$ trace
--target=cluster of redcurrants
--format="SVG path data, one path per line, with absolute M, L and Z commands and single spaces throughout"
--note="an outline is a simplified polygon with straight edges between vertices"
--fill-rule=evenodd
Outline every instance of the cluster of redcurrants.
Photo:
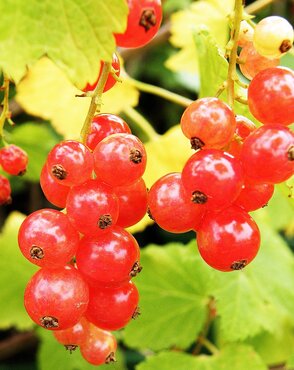
M 27 259 L 42 268 L 32 277 L 26 288 L 24 301 L 27 312 L 33 321 L 45 328 L 58 331 L 57 339 L 70 348 L 80 345 L 81 351 L 86 360 L 97 365 L 113 359 L 115 340 L 111 334 L 102 330 L 119 330 L 139 314 L 138 307 L 139 294 L 136 287 L 130 280 L 141 270 L 139 247 L 135 239 L 125 228 L 137 223 L 146 214 L 147 204 L 147 189 L 142 178 L 146 165 L 146 154 L 144 146 L 136 136 L 132 135 L 129 127 L 121 118 L 110 114 L 101 114 L 95 116 L 92 122 L 86 145 L 76 141 L 64 141 L 56 145 L 49 153 L 41 174 L 40 183 L 46 197 L 54 205 L 65 209 L 65 213 L 52 209 L 41 209 L 28 216 L 21 225 L 18 239 L 21 252 Z M 105 350 L 106 344 L 110 345 L 106 357 Z M 91 178 L 94 171 L 96 178 Z
M 258 252 L 260 241 L 260 235 L 257 225 L 248 213 L 265 206 L 273 194 L 275 184 L 285 181 L 294 174 L 294 135 L 287 126 L 294 121 L 294 72 L 281 66 L 263 70 L 254 77 L 249 86 L 248 93 L 248 102 L 251 113 L 264 125 L 258 128 L 247 117 L 235 116 L 230 107 L 217 98 L 202 98 L 192 103 L 185 111 L 181 119 L 181 127 L 184 135 L 190 139 L 192 147 L 197 150 L 187 161 L 181 173 L 171 173 L 159 179 L 149 190 L 149 210 L 152 217 L 163 229 L 173 232 L 197 231 L 198 248 L 202 257 L 211 267 L 223 271 L 239 270 L 251 262 Z
M 23 175 L 26 171 L 28 162 L 28 157 L 26 152 L 16 145 L 10 144 L 0 149 L 0 164 L 3 170 L 10 175 L 19 176 Z M 10 204 L 11 200 L 11 189 L 9 180 L 4 176 L 0 174 L 0 205 Z
M 247 79 L 252 80 L 257 73 L 267 68 L 272 68 L 279 65 L 281 56 L 283 55 L 291 49 L 293 41 L 293 29 L 290 23 L 284 18 L 277 16 L 271 16 L 263 19 L 253 28 L 247 21 L 243 20 L 241 23 L 238 41 L 239 46 L 242 48 L 238 60 L 241 72 Z

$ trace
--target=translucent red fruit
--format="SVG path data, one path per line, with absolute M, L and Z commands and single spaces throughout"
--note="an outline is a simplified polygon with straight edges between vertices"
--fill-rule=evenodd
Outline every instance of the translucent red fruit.
M 5 172 L 6 172 L 12 175 L 22 175 L 26 172 L 28 161 L 28 157 L 26 152 L 19 147 L 15 145 L 12 144 L 2 148 L 0 151 L 0 164 Z
M 265 125 L 254 131 L 244 142 L 241 153 L 241 159 L 245 176 L 257 183 L 279 183 L 288 179 L 294 172 L 294 136 L 288 128 L 280 125 Z
M 115 352 L 117 348 L 117 343 L 116 339 L 113 334 L 107 331 L 99 329 L 93 325 L 90 325 L 89 333 L 85 342 L 80 346 L 80 350 L 82 355 L 87 362 L 94 365 L 98 365 L 107 364 L 115 361 Z
M 260 233 L 258 227 L 254 221 L 246 211 L 236 206 L 232 206 L 220 212 L 213 211 L 206 214 L 202 224 L 197 234 L 197 240 L 199 252 L 207 264 L 216 269 L 222 271 L 230 271 L 242 269 L 252 261 L 258 252 L 260 244 Z
M 131 134 L 131 130 L 125 121 L 120 117 L 113 114 L 106 113 L 104 114 L 99 114 L 94 117 L 91 123 L 90 131 L 87 137 L 87 146 L 92 150 L 94 150 L 98 143 L 106 137 L 112 134 L 119 133 L 127 133 Z
M 241 153 L 243 142 L 250 134 L 252 132 L 256 129 L 256 127 L 254 123 L 246 117 L 237 114 L 236 119 L 236 125 L 235 134 L 233 139 L 229 145 L 227 151 L 234 156 L 234 157 L 239 158 Z
M 0 176 L 0 205 L 3 205 L 11 203 L 11 188 L 9 180 L 5 177 L 1 175 Z
M 235 200 L 234 204 L 242 208 L 248 212 L 253 211 L 266 206 L 268 202 L 271 198 L 274 192 L 274 185 L 270 184 L 259 184 L 251 183 L 246 181 L 244 187 L 236 200 Z
M 76 256 L 77 268 L 88 283 L 98 285 L 96 284 L 107 285 L 118 284 L 129 280 L 138 273 L 141 269 L 139 262 L 140 258 L 140 251 L 136 240 L 129 232 L 118 226 L 113 226 L 108 232 L 93 236 L 87 236 L 81 239 Z
M 248 102 L 249 108 L 254 117 L 264 124 L 275 124 L 288 125 L 294 122 L 294 72 L 290 69 L 279 67 L 274 68 L 269 68 L 260 72 L 254 77 L 249 86 L 248 93 Z
M 111 187 L 110 187 L 98 179 L 93 180 L 89 180 L 80 185 L 72 187 L 67 198 L 66 208 L 69 219 L 75 228 L 80 232 L 84 234 L 94 234 L 100 231 L 100 232 L 115 224 L 117 220 L 119 209 L 118 200 Z
M 22 224 L 19 230 L 18 241 L 20 249 L 24 256 L 31 262 L 41 267 L 52 268 L 61 267 L 68 263 L 75 254 L 79 241 L 79 235 L 69 221 L 66 215 L 56 210 L 50 209 L 41 209 L 29 215 Z
M 102 73 L 102 69 L 104 65 L 104 61 L 101 61 L 99 74 L 97 80 L 92 84 L 87 84 L 85 88 L 83 88 L 83 91 L 86 92 L 91 91 L 95 89 Z M 120 62 L 118 57 L 114 52 L 112 60 L 112 68 L 116 71 L 115 73 L 118 78 L 120 75 Z M 103 92 L 107 91 L 113 87 L 117 81 L 109 72 L 109 75 L 106 81 Z
M 128 185 L 138 180 L 144 173 L 146 166 L 146 152 L 143 144 L 135 135 L 120 133 L 122 134 L 114 134 L 103 139 L 96 147 L 93 153 L 94 161 L 94 168 L 98 178 L 110 185 L 114 187 Z
M 162 19 L 162 8 L 160 0 L 127 0 L 129 10 L 126 30 L 121 34 L 114 34 L 116 40 L 117 46 L 129 48 L 135 48 L 143 46 L 149 42 L 150 42 L 157 32 L 160 26 Z
M 40 269 L 31 279 L 26 288 L 24 298 L 24 304 L 28 314 L 35 323 L 47 329 L 54 330 L 60 330 L 69 328 L 75 325 L 86 311 L 89 299 L 89 292 L 88 287 L 77 270 L 71 266 L 66 266 L 53 271 L 48 269 Z
M 179 173 L 171 173 L 162 177 L 153 184 L 148 195 L 148 203 L 150 214 L 156 223 L 162 228 L 170 232 L 177 233 L 186 232 L 193 229 L 198 229 L 204 213 L 203 207 L 201 205 L 193 203 L 191 200 L 191 194 L 186 191 L 182 183 L 181 174 Z
M 104 330 L 117 330 L 123 328 L 131 319 L 137 315 L 137 309 L 139 298 L 138 290 L 132 282 L 128 282 L 118 286 L 109 288 L 103 287 L 90 288 L 90 296 L 88 308 L 86 314 L 86 318 L 95 325 Z
M 90 178 L 93 170 L 93 159 L 92 154 L 86 146 L 79 142 L 71 140 L 63 141 L 53 147 L 53 148 L 49 153 L 47 159 L 47 167 L 48 171 L 53 178 L 62 185 L 71 186 L 83 183 Z
M 45 164 L 42 169 L 40 176 L 40 185 L 45 196 L 49 202 L 50 202 L 57 207 L 61 208 L 65 208 L 67 196 L 70 189 L 70 187 L 68 186 L 63 185 L 56 181 L 54 179 L 49 173 L 48 170 L 47 165 Z
M 191 140 L 192 149 L 207 148 L 211 148 L 220 149 L 230 142 L 234 134 L 236 123 L 234 114 L 228 105 L 219 99 L 217 98 L 209 97 L 205 98 L 199 99 L 189 105 L 187 109 L 184 112 L 181 119 L 181 128 L 185 136 Z
M 233 203 L 241 191 L 243 183 L 243 173 L 241 165 L 239 161 L 229 154 L 220 150 L 212 149 L 207 150 L 202 150 L 192 155 L 185 165 L 182 172 L 182 180 L 184 187 L 194 203 L 201 204 L 207 209 L 221 209 L 226 207 Z
M 117 187 L 113 188 L 115 193 L 118 198 L 119 204 L 119 214 L 117 222 L 117 225 L 126 228 L 136 224 L 143 218 L 146 213 L 147 209 L 147 202 L 148 194 L 146 186 L 144 180 L 141 178 L 132 184 L 124 186 Z
M 54 337 L 55 337 L 58 342 L 64 345 L 67 350 L 72 351 L 76 349 L 76 347 L 81 345 L 85 342 L 89 332 L 90 326 L 91 324 L 83 317 L 82 317 L 79 322 L 72 327 L 62 330 L 57 330 L 53 332 Z

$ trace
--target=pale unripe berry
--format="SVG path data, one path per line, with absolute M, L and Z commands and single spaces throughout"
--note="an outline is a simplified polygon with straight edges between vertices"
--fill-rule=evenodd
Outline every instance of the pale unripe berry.
M 242 20 L 240 24 L 240 27 L 238 39 L 238 45 L 242 47 L 248 42 L 252 42 L 253 41 L 254 29 L 246 20 Z
M 253 40 L 254 46 L 258 53 L 268 58 L 278 58 L 285 53 L 291 49 L 293 41 L 293 29 L 290 23 L 285 19 L 281 17 L 277 16 L 271 16 L 266 18 L 265 18 L 258 23 L 255 29 Z

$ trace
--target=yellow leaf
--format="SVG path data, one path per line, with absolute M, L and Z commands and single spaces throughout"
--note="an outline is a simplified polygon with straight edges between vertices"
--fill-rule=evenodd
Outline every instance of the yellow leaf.
M 28 113 L 51 121 L 54 128 L 66 139 L 75 139 L 79 138 L 80 131 L 87 113 L 90 102 L 90 98 L 78 98 L 74 96 L 82 92 L 74 87 L 63 72 L 51 61 L 47 58 L 43 58 L 36 63 L 17 87 L 17 93 L 16 100 Z M 125 81 L 122 83 L 117 83 L 113 88 L 103 95 L 103 99 L 102 112 L 109 112 L 117 114 L 127 106 L 135 107 L 138 103 L 139 94 L 138 90 Z
M 193 73 L 198 73 L 197 53 L 193 39 L 193 34 L 200 27 L 205 26 L 215 38 L 220 47 L 224 48 L 228 40 L 228 16 L 233 9 L 234 1 L 232 0 L 201 0 L 192 3 L 189 8 L 178 12 L 172 15 L 171 20 L 171 36 L 170 41 L 175 47 L 180 49 L 177 53 L 169 58 L 166 62 L 166 66 L 172 70 L 181 72 L 183 71 Z

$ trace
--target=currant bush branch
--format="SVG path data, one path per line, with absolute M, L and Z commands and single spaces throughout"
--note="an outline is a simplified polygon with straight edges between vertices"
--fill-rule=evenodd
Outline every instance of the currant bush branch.
M 90 129 L 91 122 L 93 118 L 96 113 L 101 111 L 102 101 L 102 96 L 104 88 L 105 85 L 109 74 L 111 70 L 111 63 L 109 62 L 105 62 L 102 68 L 102 71 L 98 82 L 96 87 L 92 93 L 91 96 L 91 101 L 87 115 L 82 128 L 80 136 L 81 136 L 81 142 L 85 144 L 87 139 L 88 134 Z
M 141 115 L 138 111 L 131 107 L 127 107 L 123 111 L 125 115 L 129 117 L 136 125 L 145 135 L 147 137 L 148 141 L 156 139 L 159 135 L 154 129 L 150 123 L 146 120 L 146 118 Z

